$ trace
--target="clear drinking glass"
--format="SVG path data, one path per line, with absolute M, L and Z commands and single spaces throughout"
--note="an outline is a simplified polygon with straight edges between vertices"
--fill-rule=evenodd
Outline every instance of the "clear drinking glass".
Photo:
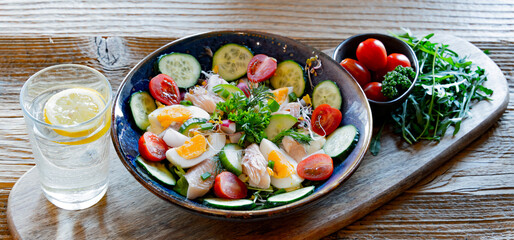
M 109 154 L 111 146 L 110 133 L 112 91 L 109 81 L 99 72 L 89 67 L 75 64 L 64 64 L 46 68 L 31 76 L 24 85 L 20 94 L 20 101 L 40 179 L 41 186 L 46 198 L 56 206 L 64 209 L 73 210 L 88 208 L 98 202 L 104 195 L 107 189 L 109 165 Z M 95 100 L 101 99 L 104 105 L 94 105 L 99 106 L 95 116 L 86 116 L 87 121 L 74 124 L 51 124 L 46 111 L 45 105 L 52 96 L 69 89 L 76 90 L 85 89 L 89 92 L 95 93 Z M 74 99 L 67 104 L 76 106 L 72 104 L 87 102 Z M 84 108 L 79 107 L 76 110 L 79 115 Z

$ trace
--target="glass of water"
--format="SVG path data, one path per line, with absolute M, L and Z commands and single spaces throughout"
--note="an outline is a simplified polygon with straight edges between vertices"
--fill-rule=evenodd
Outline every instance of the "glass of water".
M 107 190 L 111 143 L 110 138 L 111 106 L 112 92 L 110 83 L 101 73 L 89 67 L 75 64 L 63 64 L 46 68 L 31 76 L 24 85 L 20 93 L 20 101 L 40 179 L 42 189 L 47 199 L 58 207 L 69 210 L 74 210 L 87 208 L 95 204 L 103 197 Z

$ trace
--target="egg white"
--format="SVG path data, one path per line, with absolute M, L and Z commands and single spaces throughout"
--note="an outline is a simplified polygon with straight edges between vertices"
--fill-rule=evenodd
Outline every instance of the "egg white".
M 190 118 L 202 118 L 209 119 L 210 117 L 209 113 L 202 109 L 198 107 L 194 106 L 174 105 L 169 105 L 171 106 L 166 106 L 155 110 L 151 113 L 148 116 L 148 117 L 150 124 L 147 130 L 156 134 L 159 134 L 163 132 L 166 128 L 162 126 L 161 122 L 159 121 L 157 117 L 164 111 L 168 109 L 182 108 L 188 110 L 192 113 L 191 114 Z M 182 123 L 178 122 L 174 123 L 173 123 L 169 126 L 172 128 L 178 129 Z
M 285 157 L 288 162 L 294 167 L 294 171 L 292 172 L 290 176 L 283 178 L 278 178 L 271 176 L 271 185 L 272 185 L 278 188 L 295 188 L 300 187 L 301 182 L 305 179 L 300 177 L 297 173 L 297 162 L 284 151 L 277 146 L 272 142 L 267 139 L 263 139 L 260 144 L 260 150 L 266 160 L 268 160 L 268 156 L 273 150 L 278 151 L 281 155 Z
M 177 153 L 176 148 L 171 148 L 166 152 L 166 156 L 167 160 L 171 162 L 173 165 L 178 166 L 182 168 L 189 168 L 194 166 L 202 162 L 203 160 L 211 158 L 215 155 L 219 153 L 224 146 L 225 146 L 226 138 L 224 134 L 215 133 L 210 135 L 207 139 L 209 143 L 206 151 L 199 156 L 195 158 L 190 159 L 186 159 L 182 157 Z

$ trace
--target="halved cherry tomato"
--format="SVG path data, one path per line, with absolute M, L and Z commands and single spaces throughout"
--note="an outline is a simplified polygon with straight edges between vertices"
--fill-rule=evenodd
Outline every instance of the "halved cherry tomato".
M 370 73 L 367 68 L 358 61 L 353 59 L 347 58 L 342 61 L 341 61 L 340 65 L 346 69 L 358 83 L 362 88 L 368 83 L 371 81 L 371 77 Z
M 214 191 L 215 195 L 221 198 L 232 199 L 240 199 L 246 197 L 247 193 L 247 188 L 245 184 L 234 174 L 230 172 L 225 171 L 217 175 L 215 179 L 214 186 Z
M 311 126 L 313 131 L 319 135 L 323 136 L 327 136 L 337 129 L 342 119 L 342 114 L 339 109 L 334 108 L 327 104 L 321 104 L 314 110 L 312 115 L 311 122 Z
M 253 57 L 250 61 L 247 67 L 247 77 L 250 81 L 255 82 L 261 82 L 265 80 L 270 78 L 275 72 L 277 68 L 277 60 L 273 58 L 263 54 L 258 54 Z
M 157 100 L 161 102 L 166 105 L 180 104 L 180 94 L 179 89 L 174 80 L 169 76 L 165 74 L 160 74 L 151 79 L 149 86 L 149 90 L 151 95 Z
M 168 148 L 165 142 L 159 137 L 155 134 L 151 132 L 145 132 L 140 138 L 138 142 L 138 147 L 140 155 L 145 159 L 151 161 L 160 161 L 166 159 L 166 152 Z
M 382 81 L 385 74 L 389 72 L 394 70 L 396 67 L 400 65 L 404 67 L 411 67 L 411 64 L 409 60 L 405 55 L 398 53 L 391 53 L 387 58 L 387 63 L 386 65 L 383 69 L 379 69 L 376 73 L 377 81 Z
M 363 90 L 367 97 L 369 99 L 377 101 L 387 101 L 390 100 L 386 98 L 381 91 L 382 89 L 382 84 L 379 82 L 370 82 L 365 86 Z
M 356 51 L 356 55 L 359 62 L 363 64 L 370 70 L 375 71 L 385 67 L 387 63 L 387 55 L 385 47 L 382 42 L 376 39 L 370 38 L 359 44 Z
M 315 154 L 308 157 L 301 161 L 297 166 L 297 172 L 299 176 L 305 179 L 315 181 L 319 181 L 328 179 L 332 175 L 333 171 L 333 160 L 329 155 L 320 153 L 319 154 Z

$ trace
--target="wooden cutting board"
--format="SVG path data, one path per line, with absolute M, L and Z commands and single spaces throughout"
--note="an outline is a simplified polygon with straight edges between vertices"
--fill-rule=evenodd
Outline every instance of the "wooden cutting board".
M 36 169 L 32 169 L 19 179 L 9 195 L 7 216 L 11 233 L 18 239 L 205 239 L 285 239 L 304 239 L 321 238 L 357 220 L 390 200 L 413 185 L 449 159 L 483 133 L 497 120 L 506 109 L 508 101 L 508 86 L 504 76 L 496 64 L 479 49 L 463 39 L 449 36 L 440 36 L 434 40 L 449 43 L 451 48 L 462 55 L 467 55 L 473 62 L 486 69 L 488 76 L 486 86 L 494 90 L 492 101 L 483 101 L 473 106 L 471 117 L 464 121 L 458 134 L 454 136 L 448 135 L 439 143 L 422 142 L 414 145 L 405 144 L 398 136 L 386 131 L 382 138 L 382 150 L 378 156 L 366 155 L 361 165 L 352 177 L 325 198 L 315 203 L 309 208 L 278 219 L 253 222 L 234 222 L 209 219 L 186 212 L 155 196 L 139 184 L 125 169 L 113 151 L 109 188 L 105 197 L 97 204 L 91 208 L 79 211 L 68 211 L 56 208 L 44 198 L 37 181 L 38 175 Z

